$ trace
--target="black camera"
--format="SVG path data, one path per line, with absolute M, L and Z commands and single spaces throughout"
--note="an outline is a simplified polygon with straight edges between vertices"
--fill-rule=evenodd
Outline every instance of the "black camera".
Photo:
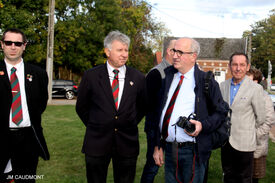
M 188 120 L 192 119 L 194 120 L 196 119 L 196 115 L 195 113 L 191 113 L 188 117 L 187 119 L 185 116 L 180 116 L 178 121 L 177 121 L 176 125 L 186 130 L 186 132 L 191 133 L 193 133 L 195 130 L 195 125 Z

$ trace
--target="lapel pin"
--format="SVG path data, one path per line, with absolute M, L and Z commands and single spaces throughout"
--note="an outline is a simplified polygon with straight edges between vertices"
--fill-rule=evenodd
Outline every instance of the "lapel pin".
M 0 74 L 1 76 L 4 75 L 4 71 L 0 71 Z
M 33 76 L 29 74 L 27 74 L 27 78 L 31 83 Z
M 130 85 L 133 86 L 134 84 L 134 82 L 132 81 L 130 81 Z

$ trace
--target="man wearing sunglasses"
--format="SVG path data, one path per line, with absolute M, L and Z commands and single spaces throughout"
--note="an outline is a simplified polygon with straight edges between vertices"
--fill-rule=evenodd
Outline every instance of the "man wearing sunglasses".
M 178 182 L 187 183 L 202 183 L 204 178 L 205 169 L 208 158 L 209 159 L 212 147 L 211 136 L 211 132 L 218 127 L 222 120 L 226 117 L 228 110 L 228 104 L 224 102 L 217 82 L 212 77 L 209 82 L 209 95 L 213 105 L 213 109 L 207 108 L 207 99 L 204 93 L 204 83 L 206 73 L 200 70 L 196 63 L 200 50 L 200 46 L 198 42 L 190 38 L 180 38 L 175 42 L 175 46 L 172 50 L 173 54 L 173 65 L 164 70 L 166 75 L 161 88 L 159 111 L 156 118 L 160 125 L 156 129 L 157 136 L 156 141 L 156 146 L 160 150 L 155 150 L 154 157 L 156 164 L 160 166 L 164 165 L 163 149 L 165 152 L 165 183 L 172 183 Z M 197 119 L 190 119 L 189 122 L 195 126 L 194 131 L 188 131 L 185 127 L 178 125 L 179 117 L 187 117 L 194 112 Z
M 47 105 L 48 95 L 47 87 L 48 85 L 48 79 L 46 71 L 36 66 L 27 63 L 23 61 L 22 55 L 26 47 L 27 43 L 26 37 L 22 31 L 18 29 L 8 29 L 3 34 L 1 41 L 1 45 L 4 55 L 4 61 L 0 61 L 0 99 L 1 103 L 0 108 L 0 114 L 1 118 L 0 127 L 0 145 L 1 149 L 0 156 L 0 182 L 9 182 L 13 180 L 17 183 L 26 182 L 30 183 L 35 181 L 36 170 L 39 156 L 46 160 L 50 159 L 45 140 L 42 132 L 41 121 L 41 116 Z

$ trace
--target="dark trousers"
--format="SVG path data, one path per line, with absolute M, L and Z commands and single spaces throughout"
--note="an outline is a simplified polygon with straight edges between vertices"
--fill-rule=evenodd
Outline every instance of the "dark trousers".
M 136 170 L 136 165 L 137 157 L 122 157 L 116 154 L 114 155 L 104 156 L 98 157 L 85 155 L 86 167 L 86 174 L 88 183 L 106 183 L 108 168 L 109 165 L 112 158 L 112 160 L 114 180 L 115 183 L 133 183 L 134 181 Z
M 259 181 L 259 179 L 257 178 L 253 178 L 253 182 L 252 180 L 253 183 L 258 183 Z
M 203 183 L 207 183 L 208 181 L 208 176 L 209 166 L 210 156 L 209 159 L 208 159 L 206 164 L 204 178 Z
M 11 153 L 11 159 L 12 171 L 6 174 L 8 179 L 14 179 L 16 183 L 34 183 L 35 181 L 34 175 L 36 175 L 36 173 L 38 162 L 38 156 L 37 148 L 34 147 L 38 144 L 34 136 L 33 132 L 31 128 L 24 128 L 22 129 L 10 131 L 9 136 L 9 148 L 8 148 Z
M 204 176 L 206 163 L 207 162 L 201 163 L 195 158 L 196 157 L 195 148 L 195 144 L 189 143 L 184 144 L 180 145 L 175 143 L 167 142 L 165 146 L 165 182 L 168 183 L 175 183 L 179 182 L 184 183 L 203 183 Z
M 156 165 L 154 159 L 153 160 L 154 147 L 153 140 L 155 136 L 155 134 L 154 130 L 148 130 L 147 132 L 146 130 L 147 140 L 147 150 L 146 159 L 146 163 L 144 167 L 141 179 L 141 183 L 153 183 L 154 181 L 154 179 L 158 171 L 159 167 L 159 166 Z
M 253 162 L 253 152 L 244 152 L 238 151 L 231 146 L 229 142 L 225 145 L 225 146 L 221 148 L 221 153 L 222 167 L 224 175 L 224 182 L 227 183 L 252 183 Z

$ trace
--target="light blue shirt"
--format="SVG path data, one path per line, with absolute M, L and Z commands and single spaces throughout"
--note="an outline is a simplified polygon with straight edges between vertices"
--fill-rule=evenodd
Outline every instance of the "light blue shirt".
M 242 84 L 243 80 L 239 83 L 235 85 L 233 81 L 233 77 L 231 80 L 230 95 L 230 106 L 231 106 L 237 93 L 239 89 L 241 84 Z
M 192 113 L 194 112 L 195 106 L 195 95 L 194 91 L 195 85 L 194 70 L 194 66 L 191 70 L 184 75 L 184 78 L 175 103 L 171 116 L 168 128 L 168 136 L 166 140 L 168 142 L 172 142 L 176 140 L 178 142 L 184 142 L 191 141 L 192 143 L 196 139 L 190 136 L 185 133 L 183 128 L 177 126 L 176 124 L 180 116 L 184 116 L 187 117 Z M 169 90 L 167 100 L 162 112 L 161 118 L 160 129 L 162 129 L 163 119 L 168 106 L 174 92 L 180 80 L 181 72 L 174 73 L 175 74 Z

